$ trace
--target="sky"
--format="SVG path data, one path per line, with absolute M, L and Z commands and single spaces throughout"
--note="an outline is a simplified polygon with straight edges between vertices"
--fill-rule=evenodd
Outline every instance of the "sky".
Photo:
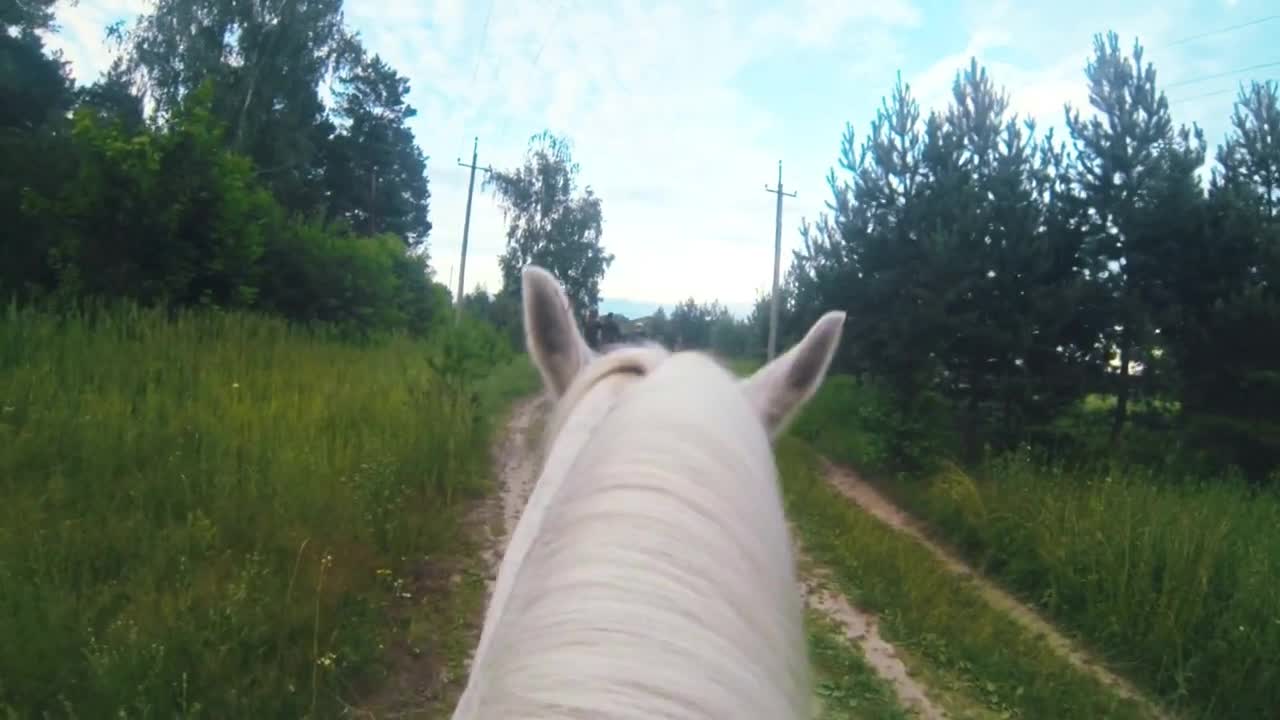
M 836 166 L 846 122 L 860 141 L 899 72 L 925 110 L 946 108 L 955 74 L 974 56 L 1009 93 L 1012 110 L 1066 139 L 1062 105 L 1089 110 L 1084 72 L 1095 33 L 1115 30 L 1126 50 L 1139 38 L 1170 100 L 1175 123 L 1201 125 L 1212 149 L 1226 134 L 1238 82 L 1280 78 L 1280 8 L 1271 0 L 1173 0 L 1157 4 L 1108 0 L 1070 2 L 834 0 L 345 0 L 346 18 L 365 43 L 411 81 L 410 103 L 419 111 L 411 126 L 427 158 L 433 228 L 428 243 L 436 278 L 456 288 L 468 182 L 472 138 L 479 137 L 479 164 L 512 169 L 521 163 L 530 137 L 546 128 L 571 140 L 581 182 L 603 199 L 603 245 L 616 256 L 601 285 L 605 308 L 631 313 L 693 297 L 703 302 L 717 299 L 740 314 L 771 284 L 776 200 L 764 187 L 776 185 L 780 160 L 785 191 L 782 246 L 783 271 L 798 243 L 801 219 L 816 220 L 831 197 L 826 174 Z M 150 5 L 144 0 L 64 0 L 50 45 L 63 51 L 79 83 L 91 83 L 112 59 L 103 29 L 114 20 L 130 21 Z M 477 177 L 466 270 L 466 290 L 501 288 L 497 259 L 506 243 L 502 210 Z

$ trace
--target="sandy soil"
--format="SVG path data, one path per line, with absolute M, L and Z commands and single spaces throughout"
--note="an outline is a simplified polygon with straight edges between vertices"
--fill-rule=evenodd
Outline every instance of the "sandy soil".
M 800 585 L 807 604 L 838 624 L 843 629 L 847 639 L 860 648 L 868 664 L 893 687 L 900 702 L 926 720 L 944 720 L 947 714 L 930 699 L 925 689 L 909 672 L 897 654 L 895 648 L 880 635 L 876 616 L 852 605 L 845 596 L 832 588 L 826 570 L 810 561 L 798 547 L 799 566 L 803 569 Z
M 497 470 L 498 492 L 491 497 L 482 511 L 486 514 L 491 542 L 485 552 L 489 572 L 489 587 L 490 593 L 504 551 L 537 480 L 539 468 L 538 440 L 548 407 L 545 398 L 539 396 L 520 401 L 513 408 L 501 441 L 494 448 L 493 464 Z

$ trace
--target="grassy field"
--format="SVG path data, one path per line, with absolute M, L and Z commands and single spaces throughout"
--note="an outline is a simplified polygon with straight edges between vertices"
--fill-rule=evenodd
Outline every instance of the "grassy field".
M 886 482 L 898 441 L 887 436 L 883 400 L 848 377 L 831 378 L 793 431 L 829 457 L 879 476 L 881 488 L 931 524 L 936 531 L 980 567 L 1104 653 L 1122 671 L 1189 716 L 1209 718 L 1269 717 L 1280 704 L 1280 497 L 1280 494 L 1254 491 L 1233 477 L 1181 477 L 1135 465 L 1051 466 L 1024 455 L 1006 455 L 967 471 L 951 464 L 926 477 L 901 476 Z
M 327 717 L 380 682 L 393 621 L 386 608 L 405 590 L 402 581 L 461 551 L 460 510 L 488 482 L 490 430 L 509 399 L 534 388 L 527 368 L 496 351 L 482 332 L 462 326 L 426 343 L 401 337 L 353 345 L 257 316 L 207 313 L 163 315 L 122 308 L 66 319 L 11 308 L 0 314 L 0 594 L 0 715 L 76 717 Z M 424 652 L 443 663 L 456 642 L 458 610 L 415 617 Z

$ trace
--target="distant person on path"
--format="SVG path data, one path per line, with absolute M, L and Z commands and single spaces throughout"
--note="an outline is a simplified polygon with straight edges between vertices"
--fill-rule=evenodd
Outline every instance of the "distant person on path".
M 603 345 L 615 344 L 621 342 L 622 334 L 616 317 L 614 313 L 610 312 L 605 317 L 599 326 L 599 342 Z
M 585 333 L 586 339 L 590 347 L 595 350 L 600 350 L 601 330 L 601 324 L 596 307 L 592 307 L 588 312 L 586 323 Z

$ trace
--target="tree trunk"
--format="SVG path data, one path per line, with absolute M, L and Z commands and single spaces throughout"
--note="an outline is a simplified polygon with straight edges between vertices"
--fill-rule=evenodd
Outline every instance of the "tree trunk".
M 969 393 L 966 410 L 965 425 L 963 429 L 963 438 L 966 461 L 971 464 L 975 464 L 979 459 L 980 450 L 979 419 L 978 373 L 972 371 L 969 381 Z
M 1111 433 L 1111 443 L 1115 445 L 1126 421 L 1131 387 L 1129 367 L 1132 349 L 1132 345 L 1127 328 L 1121 335 L 1120 358 L 1120 383 L 1117 393 L 1117 400 L 1113 416 L 1113 423 Z

